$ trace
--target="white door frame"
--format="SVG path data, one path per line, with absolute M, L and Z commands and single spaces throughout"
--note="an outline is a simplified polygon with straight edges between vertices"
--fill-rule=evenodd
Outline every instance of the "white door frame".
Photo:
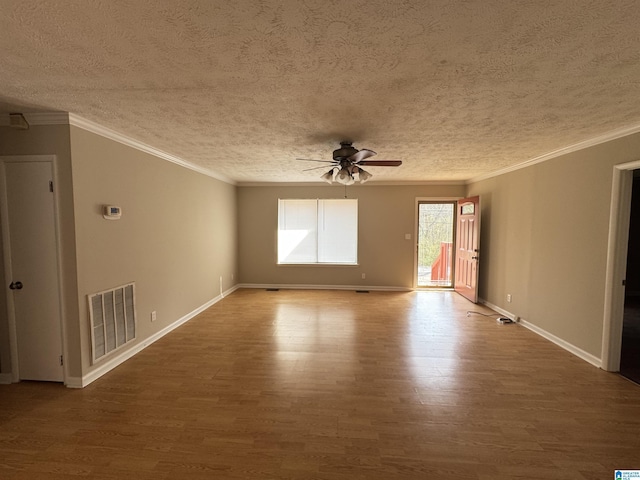
M 613 173 L 608 240 L 607 261 L 605 282 L 604 315 L 601 364 L 603 370 L 617 372 L 620 368 L 624 307 L 625 288 L 623 284 L 626 274 L 626 268 L 631 207 L 631 201 L 633 177 L 633 170 L 640 169 L 640 160 L 613 166 Z
M 67 374 L 68 356 L 66 341 L 66 332 L 64 318 L 63 287 L 62 262 L 59 217 L 59 208 L 57 172 L 57 160 L 55 155 L 16 155 L 12 156 L 0 156 L 0 183 L 6 187 L 6 181 L 4 167 L 5 163 L 32 162 L 46 162 L 51 163 L 54 186 L 54 225 L 56 245 L 56 258 L 58 282 L 59 316 L 61 325 L 61 341 L 63 356 L 63 378 L 66 385 Z M 5 292 L 7 304 L 7 309 L 11 365 L 11 382 L 20 382 L 17 340 L 17 330 L 13 297 L 10 291 L 5 287 Z M 3 188 L 0 197 L 0 215 L 1 219 L 5 284 L 12 277 L 11 251 L 8 218 L 8 201 L 6 188 Z

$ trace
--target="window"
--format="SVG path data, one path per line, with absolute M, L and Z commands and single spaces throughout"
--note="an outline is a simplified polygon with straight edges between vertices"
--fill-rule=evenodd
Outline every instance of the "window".
M 358 201 L 354 199 L 279 199 L 278 204 L 278 264 L 357 264 L 357 234 L 358 224 L 357 219 Z

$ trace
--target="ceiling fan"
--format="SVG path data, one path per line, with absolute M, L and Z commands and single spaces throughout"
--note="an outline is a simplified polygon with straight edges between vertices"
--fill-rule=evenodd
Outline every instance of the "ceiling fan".
M 298 159 L 296 160 L 319 162 L 332 164 L 331 169 L 320 177 L 330 184 L 336 182 L 345 185 L 350 185 L 356 182 L 364 183 L 370 179 L 373 175 L 360 168 L 363 166 L 390 166 L 394 167 L 402 165 L 402 161 L 398 160 L 367 160 L 377 153 L 368 149 L 363 149 L 359 150 L 353 147 L 351 141 L 341 141 L 340 148 L 333 151 L 333 161 L 326 160 Z M 327 167 L 316 167 L 304 170 L 305 171 L 313 170 Z

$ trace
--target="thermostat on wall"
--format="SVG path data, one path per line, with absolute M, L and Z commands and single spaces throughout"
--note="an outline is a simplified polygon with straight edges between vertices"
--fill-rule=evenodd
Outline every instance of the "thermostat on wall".
M 103 217 L 106 219 L 111 220 L 115 220 L 120 219 L 121 215 L 121 208 L 117 206 L 105 205 L 103 207 Z

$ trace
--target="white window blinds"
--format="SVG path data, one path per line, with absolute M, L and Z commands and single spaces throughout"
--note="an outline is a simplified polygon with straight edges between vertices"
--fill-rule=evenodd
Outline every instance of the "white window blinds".
M 357 257 L 358 201 L 354 199 L 327 199 L 313 200 L 279 199 L 278 212 L 278 263 L 285 264 L 357 264 Z

